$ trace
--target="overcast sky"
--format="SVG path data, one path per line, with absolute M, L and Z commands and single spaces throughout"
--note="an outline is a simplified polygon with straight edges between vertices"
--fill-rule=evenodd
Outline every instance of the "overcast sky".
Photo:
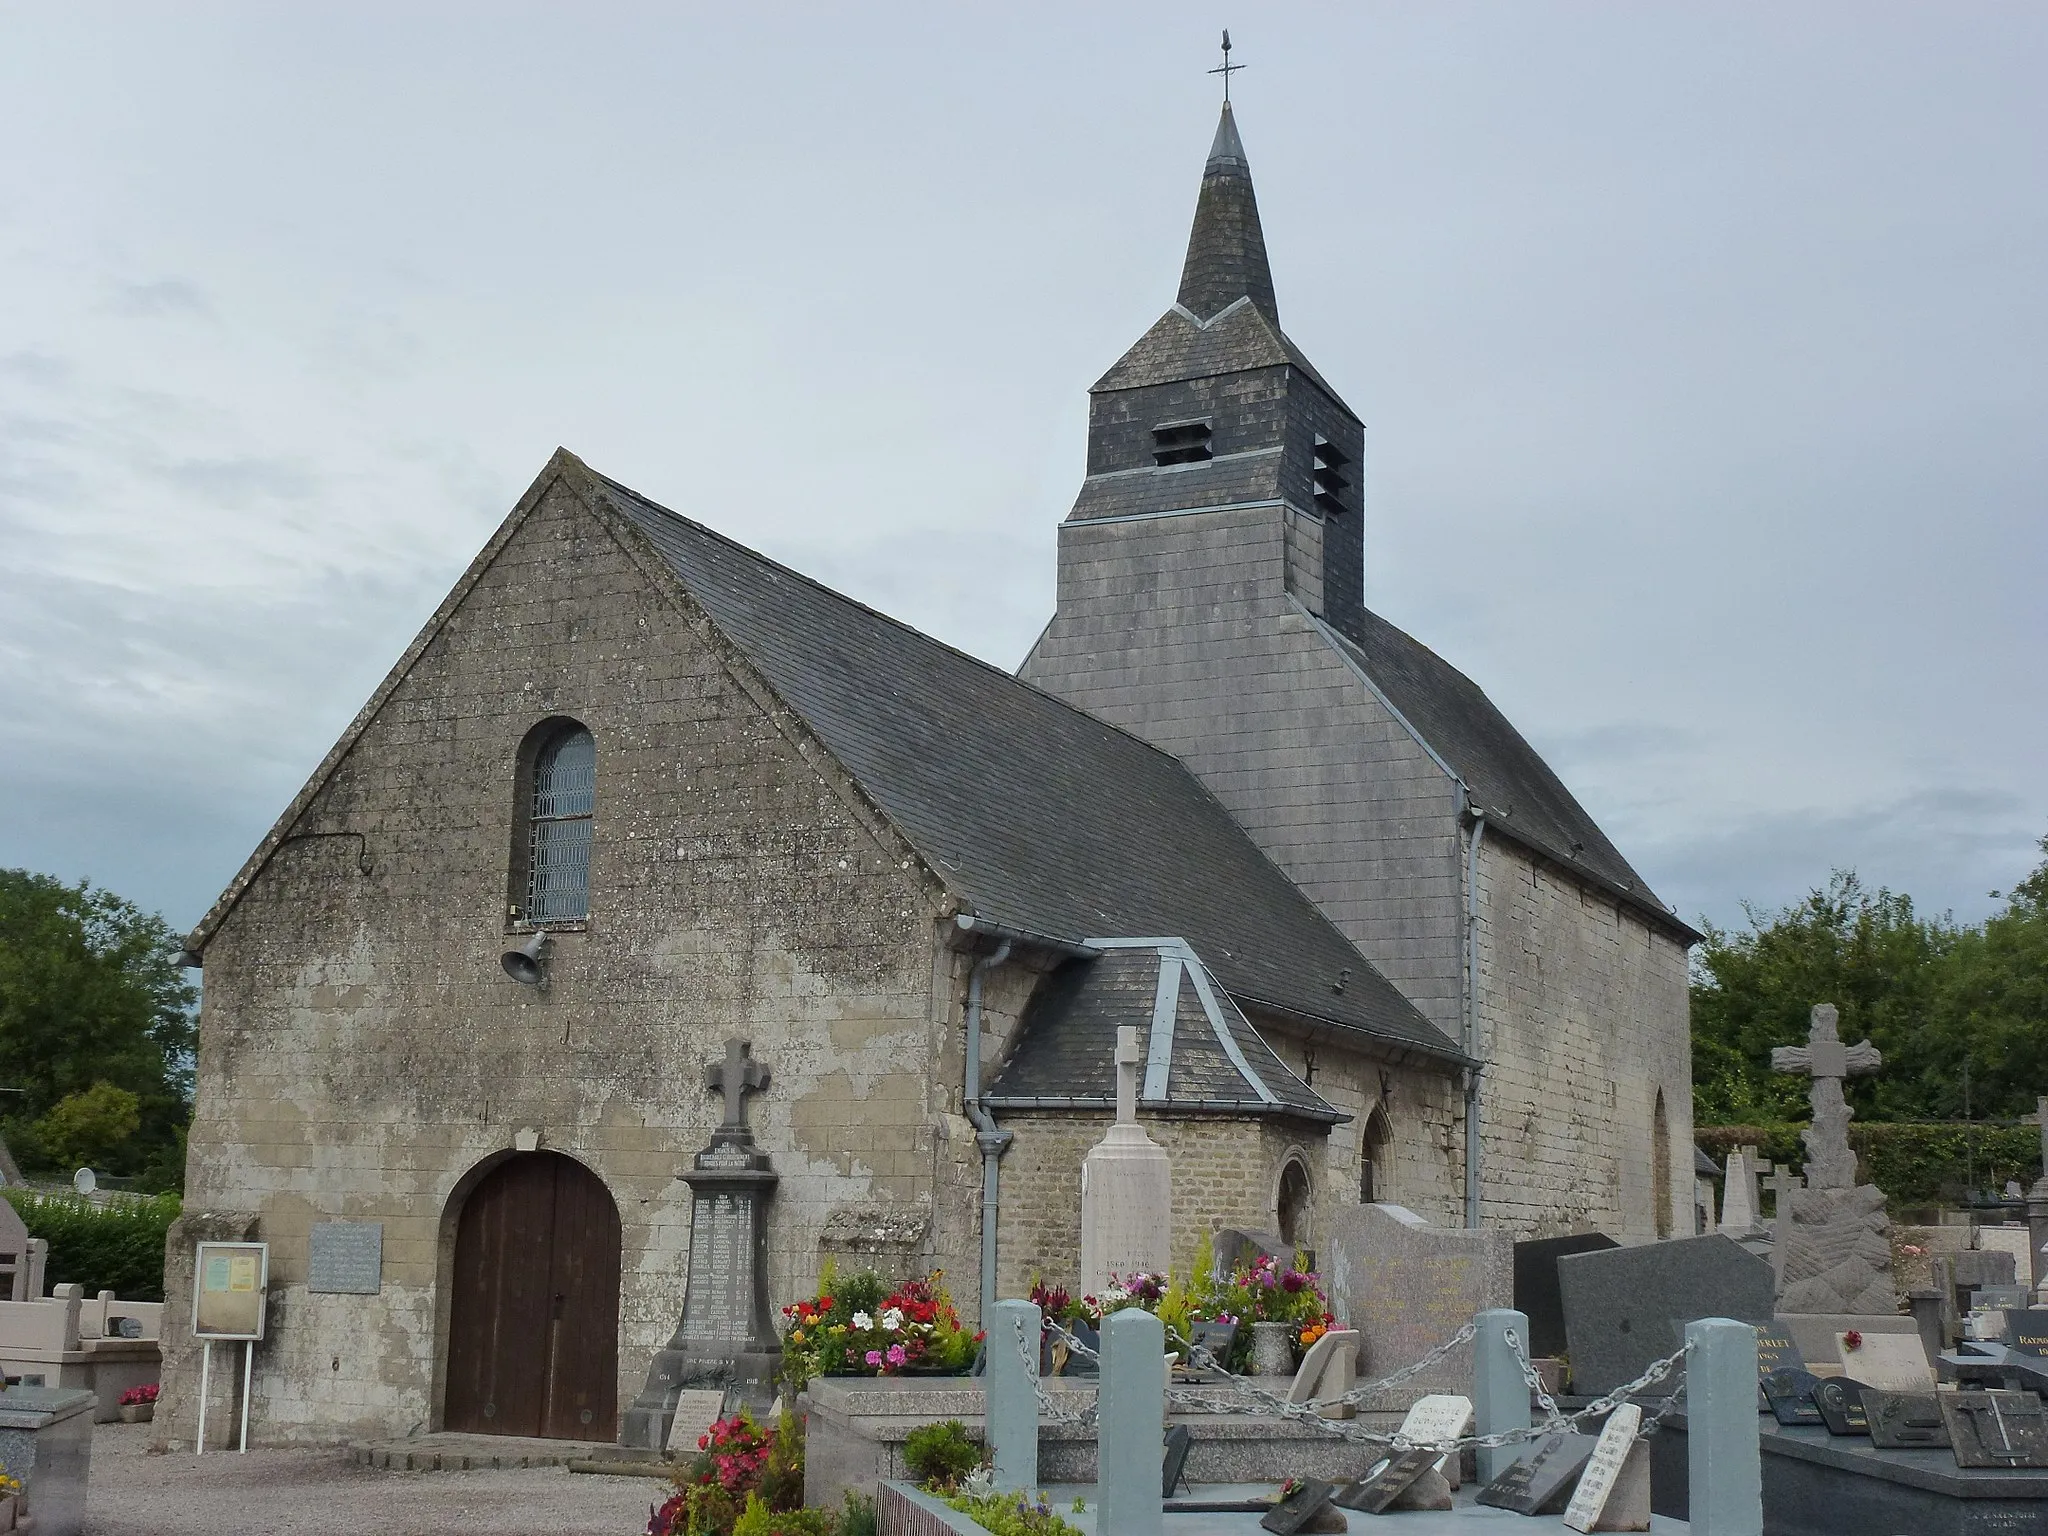
M 1233 27 L 1237 101 L 1288 331 L 1368 423 L 1367 601 L 1473 676 L 1535 742 L 1662 896 L 1686 916 L 1739 921 L 1742 900 L 1783 904 L 1843 865 L 1969 919 L 2033 863 L 2048 822 L 2048 604 L 2048 5 L 1365 3 L 1317 6 L 636 6 L 578 5 L 0 5 L 0 862 L 102 882 L 188 927 L 208 906 L 558 443 L 658 500 L 1003 666 L 1015 666 L 1052 609 L 1054 534 L 1082 475 L 1086 388 L 1171 302 L 1216 104 L 1215 33 Z

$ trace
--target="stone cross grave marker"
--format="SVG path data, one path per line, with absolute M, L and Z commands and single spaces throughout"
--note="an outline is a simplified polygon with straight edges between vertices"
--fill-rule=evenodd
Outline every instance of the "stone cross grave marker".
M 746 1094 L 768 1088 L 769 1068 L 751 1058 L 749 1041 L 728 1039 L 724 1058 L 705 1067 L 705 1088 L 724 1097 L 724 1119 L 681 1177 L 692 1189 L 692 1206 L 683 1314 L 667 1346 L 656 1354 L 641 1393 L 623 1415 L 621 1442 L 631 1448 L 660 1451 L 669 1447 L 678 1412 L 700 1413 L 704 1399 L 684 1397 L 691 1391 L 736 1393 L 759 1413 L 767 1409 L 780 1363 L 780 1343 L 767 1307 L 766 1207 L 778 1180 L 767 1154 L 756 1147 L 746 1116 Z
M 1842 1092 L 1845 1077 L 1874 1074 L 1882 1066 L 1882 1054 L 1866 1040 L 1846 1047 L 1839 1038 L 1837 1009 L 1823 1003 L 1812 1008 L 1808 1045 L 1772 1049 L 1773 1071 L 1810 1074 L 1811 1126 L 1801 1135 L 1808 1152 L 1806 1175 L 1811 1189 L 1847 1189 L 1855 1187 L 1855 1157 L 1846 1137 L 1851 1114 Z
M 1138 1069 L 1143 1059 L 1135 1026 L 1118 1027 L 1114 1058 L 1117 1075 L 1117 1120 L 1083 1159 L 1081 1182 L 1080 1282 L 1083 1288 L 1094 1292 L 1115 1278 L 1137 1272 L 1163 1272 L 1170 1264 L 1171 1164 L 1167 1151 L 1154 1143 L 1137 1121 Z
M 1795 1174 L 1788 1165 L 1776 1169 L 1763 1183 L 1772 1191 L 1774 1199 L 1774 1222 L 1784 1220 L 1789 1210 L 1788 1196 L 1793 1192 L 1805 1188 L 1805 1178 L 1801 1175 Z
M 710 1091 L 722 1094 L 726 1110 L 720 1132 L 739 1132 L 751 1141 L 751 1131 L 747 1124 L 745 1094 L 751 1091 L 765 1091 L 771 1081 L 768 1067 L 750 1057 L 750 1042 L 735 1038 L 726 1040 L 726 1054 L 722 1061 L 709 1064 L 706 1069 L 706 1085 Z

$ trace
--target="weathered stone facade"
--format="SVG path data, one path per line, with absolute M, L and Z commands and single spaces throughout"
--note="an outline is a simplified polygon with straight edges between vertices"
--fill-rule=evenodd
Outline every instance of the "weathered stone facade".
M 210 940 L 187 1202 L 196 1210 L 250 1214 L 274 1252 L 271 1337 L 258 1349 L 254 1418 L 272 1434 L 401 1430 L 434 1422 L 454 1215 L 465 1189 L 526 1130 L 596 1171 L 617 1201 L 624 1234 L 620 1399 L 628 1402 L 683 1305 L 690 1194 L 676 1175 L 720 1118 L 702 1071 L 733 1033 L 749 1037 L 776 1080 L 752 1111 L 781 1175 L 768 1232 L 772 1289 L 785 1300 L 815 1277 L 818 1232 L 835 1209 L 872 1203 L 918 1210 L 931 1224 L 924 1257 L 973 1278 L 974 1206 L 948 1194 L 980 1173 L 958 1106 L 957 956 L 938 942 L 937 894 L 910 855 L 701 622 L 677 622 L 682 598 L 556 481 L 512 522 L 392 686 Z M 546 989 L 511 985 L 497 959 L 520 930 L 504 918 L 519 745 L 538 721 L 566 714 L 594 732 L 599 755 L 591 918 L 557 935 Z M 384 1222 L 384 1290 L 375 1298 L 305 1292 L 307 1229 L 320 1219 Z M 197 1392 L 172 1390 L 168 1435 L 190 1438 Z M 189 1351 L 170 1340 L 172 1376 L 195 1371 Z

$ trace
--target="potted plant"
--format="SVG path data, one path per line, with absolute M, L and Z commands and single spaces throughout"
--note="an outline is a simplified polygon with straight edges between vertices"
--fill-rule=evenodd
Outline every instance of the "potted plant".
M 117 1402 L 118 1411 L 123 1423 L 140 1423 L 153 1421 L 154 1410 L 160 1391 L 159 1383 L 150 1383 L 133 1387 L 122 1393 Z
M 784 1308 L 783 1369 L 785 1384 L 795 1391 L 815 1375 L 962 1374 L 972 1363 L 982 1336 L 963 1327 L 938 1271 L 892 1288 L 870 1270 L 839 1278 L 828 1264 L 817 1295 Z

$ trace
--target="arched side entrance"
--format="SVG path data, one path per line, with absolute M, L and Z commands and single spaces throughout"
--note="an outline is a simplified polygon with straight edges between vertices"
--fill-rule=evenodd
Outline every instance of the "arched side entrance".
M 470 1192 L 458 1218 L 451 1282 L 445 1426 L 449 1431 L 604 1441 L 616 1437 L 621 1227 L 616 1205 L 601 1180 L 575 1160 L 552 1152 L 519 1153 L 498 1165 Z

